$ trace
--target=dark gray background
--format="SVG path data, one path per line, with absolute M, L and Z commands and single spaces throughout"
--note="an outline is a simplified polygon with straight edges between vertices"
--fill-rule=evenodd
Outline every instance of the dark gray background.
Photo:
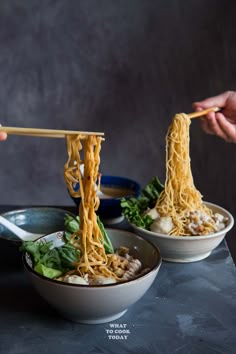
M 8 0 L 0 2 L 0 121 L 2 125 L 26 127 L 104 131 L 106 136 L 102 149 L 101 171 L 105 174 L 121 175 L 136 179 L 144 186 L 155 174 L 165 181 L 165 135 L 173 115 L 178 112 L 192 112 L 192 102 L 223 91 L 236 88 L 236 37 L 235 24 L 236 2 L 215 0 L 149 0 L 27 1 Z M 9 136 L 8 140 L 0 145 L 1 172 L 0 177 L 0 204 L 29 205 L 47 205 L 72 204 L 66 190 L 63 178 L 63 165 L 67 158 L 65 141 L 61 139 L 51 139 Z M 191 147 L 192 169 L 196 185 L 206 200 L 222 205 L 236 215 L 236 184 L 236 145 L 227 143 L 219 138 L 203 134 L 196 119 L 191 126 Z

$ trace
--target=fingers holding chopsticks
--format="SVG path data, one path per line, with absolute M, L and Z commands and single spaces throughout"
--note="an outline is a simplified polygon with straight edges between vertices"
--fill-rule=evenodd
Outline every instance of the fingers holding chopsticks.
M 4 132 L 0 132 L 0 141 L 3 141 L 7 139 L 7 134 Z
M 3 141 L 7 139 L 7 133 L 5 132 L 0 132 L 0 141 Z M 1 123 L 0 125 L 1 127 Z
M 193 103 L 194 113 L 189 114 L 189 118 L 194 118 L 204 114 L 200 119 L 201 127 L 206 133 L 216 135 L 228 142 L 236 143 L 236 91 L 226 91 L 219 95 L 202 100 L 202 101 Z M 92 132 L 67 131 L 63 130 L 34 129 L 30 128 L 2 127 L 0 130 L 0 140 L 4 140 L 7 138 L 7 134 L 25 135 L 40 136 L 58 138 L 62 138 L 69 134 L 96 135 L 104 135 L 104 133 Z
M 193 108 L 197 111 L 201 111 L 213 106 L 221 107 L 221 112 L 211 112 L 207 113 L 204 117 L 200 118 L 200 123 L 202 128 L 206 133 L 218 136 L 228 142 L 236 143 L 236 92 L 231 91 L 228 91 L 216 96 L 208 98 L 200 102 L 193 103 Z

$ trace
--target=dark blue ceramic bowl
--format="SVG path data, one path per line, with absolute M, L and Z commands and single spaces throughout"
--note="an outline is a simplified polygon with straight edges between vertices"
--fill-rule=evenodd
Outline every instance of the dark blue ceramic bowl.
M 66 214 L 73 216 L 76 215 L 66 210 L 60 208 L 50 207 L 33 207 L 24 209 L 13 210 L 0 215 L 2 216 L 14 224 L 20 227 L 25 230 L 33 233 L 46 234 L 52 233 L 58 231 L 64 230 L 64 221 Z M 21 240 L 9 230 L 7 228 L 0 224 L 0 239 L 4 239 L 15 242 L 20 244 Z
M 0 215 L 2 216 L 11 222 L 25 230 L 33 233 L 46 234 L 52 233 L 58 231 L 64 230 L 64 223 L 65 215 L 68 214 L 75 217 L 76 211 L 75 209 L 75 214 L 63 209 L 51 207 L 33 207 L 31 208 L 12 210 Z M 6 228 L 0 224 L 0 267 L 11 267 L 19 269 L 22 263 L 22 253 L 19 249 L 22 242 L 19 238 Z
M 138 197 L 141 192 L 141 187 L 139 183 L 131 179 L 124 177 L 105 175 L 103 175 L 101 179 L 101 188 L 102 192 L 108 194 L 107 192 L 110 188 L 118 190 L 118 189 L 128 192 L 121 196 L 112 196 L 109 191 L 110 198 L 104 198 L 100 195 L 100 205 L 97 213 L 102 220 L 106 224 L 111 224 L 120 222 L 123 220 L 122 211 L 120 204 L 122 196 L 126 198 L 133 197 Z M 72 197 L 78 208 L 80 202 L 80 198 L 76 198 Z M 79 185 L 77 184 L 74 189 L 77 191 L 79 189 Z

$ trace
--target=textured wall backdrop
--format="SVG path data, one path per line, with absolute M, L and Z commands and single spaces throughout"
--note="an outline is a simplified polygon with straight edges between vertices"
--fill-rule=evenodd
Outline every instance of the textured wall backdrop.
M 2 125 L 30 127 L 105 131 L 106 137 L 102 150 L 101 171 L 106 174 L 116 174 L 138 179 L 144 186 L 155 174 L 165 181 L 165 133 L 173 115 L 178 112 L 189 112 L 193 101 L 230 89 L 236 89 L 235 1 L 207 0 L 132 0 L 66 1 L 6 0 L 0 2 L 0 121 Z M 35 205 L 46 204 L 51 205 L 72 203 L 67 193 L 63 179 L 63 166 L 66 159 L 66 145 L 64 140 L 9 136 L 8 140 L 0 145 L 1 172 L 0 177 L 0 204 Z M 201 130 L 196 119 L 191 125 L 191 146 L 192 168 L 196 185 L 207 200 L 221 204 L 236 214 L 236 167 L 236 145 L 226 143 L 218 138 L 205 135 Z

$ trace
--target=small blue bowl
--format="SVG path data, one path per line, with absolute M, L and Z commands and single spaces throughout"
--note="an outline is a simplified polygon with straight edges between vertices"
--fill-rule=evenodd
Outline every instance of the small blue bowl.
M 141 185 L 137 182 L 131 179 L 124 177 L 106 175 L 102 175 L 101 180 L 101 190 L 104 194 L 108 194 L 110 197 L 105 199 L 101 194 L 100 199 L 100 204 L 97 213 L 105 225 L 106 224 L 115 224 L 121 222 L 124 218 L 122 215 L 122 211 L 120 203 L 122 197 L 128 198 L 131 197 L 138 197 L 141 192 Z M 80 203 L 80 198 L 76 198 L 72 197 L 78 208 Z M 74 188 L 76 192 L 79 188 L 78 183 Z M 112 191 L 115 191 L 116 197 L 114 194 L 112 197 Z M 122 191 L 120 195 L 116 192 Z

